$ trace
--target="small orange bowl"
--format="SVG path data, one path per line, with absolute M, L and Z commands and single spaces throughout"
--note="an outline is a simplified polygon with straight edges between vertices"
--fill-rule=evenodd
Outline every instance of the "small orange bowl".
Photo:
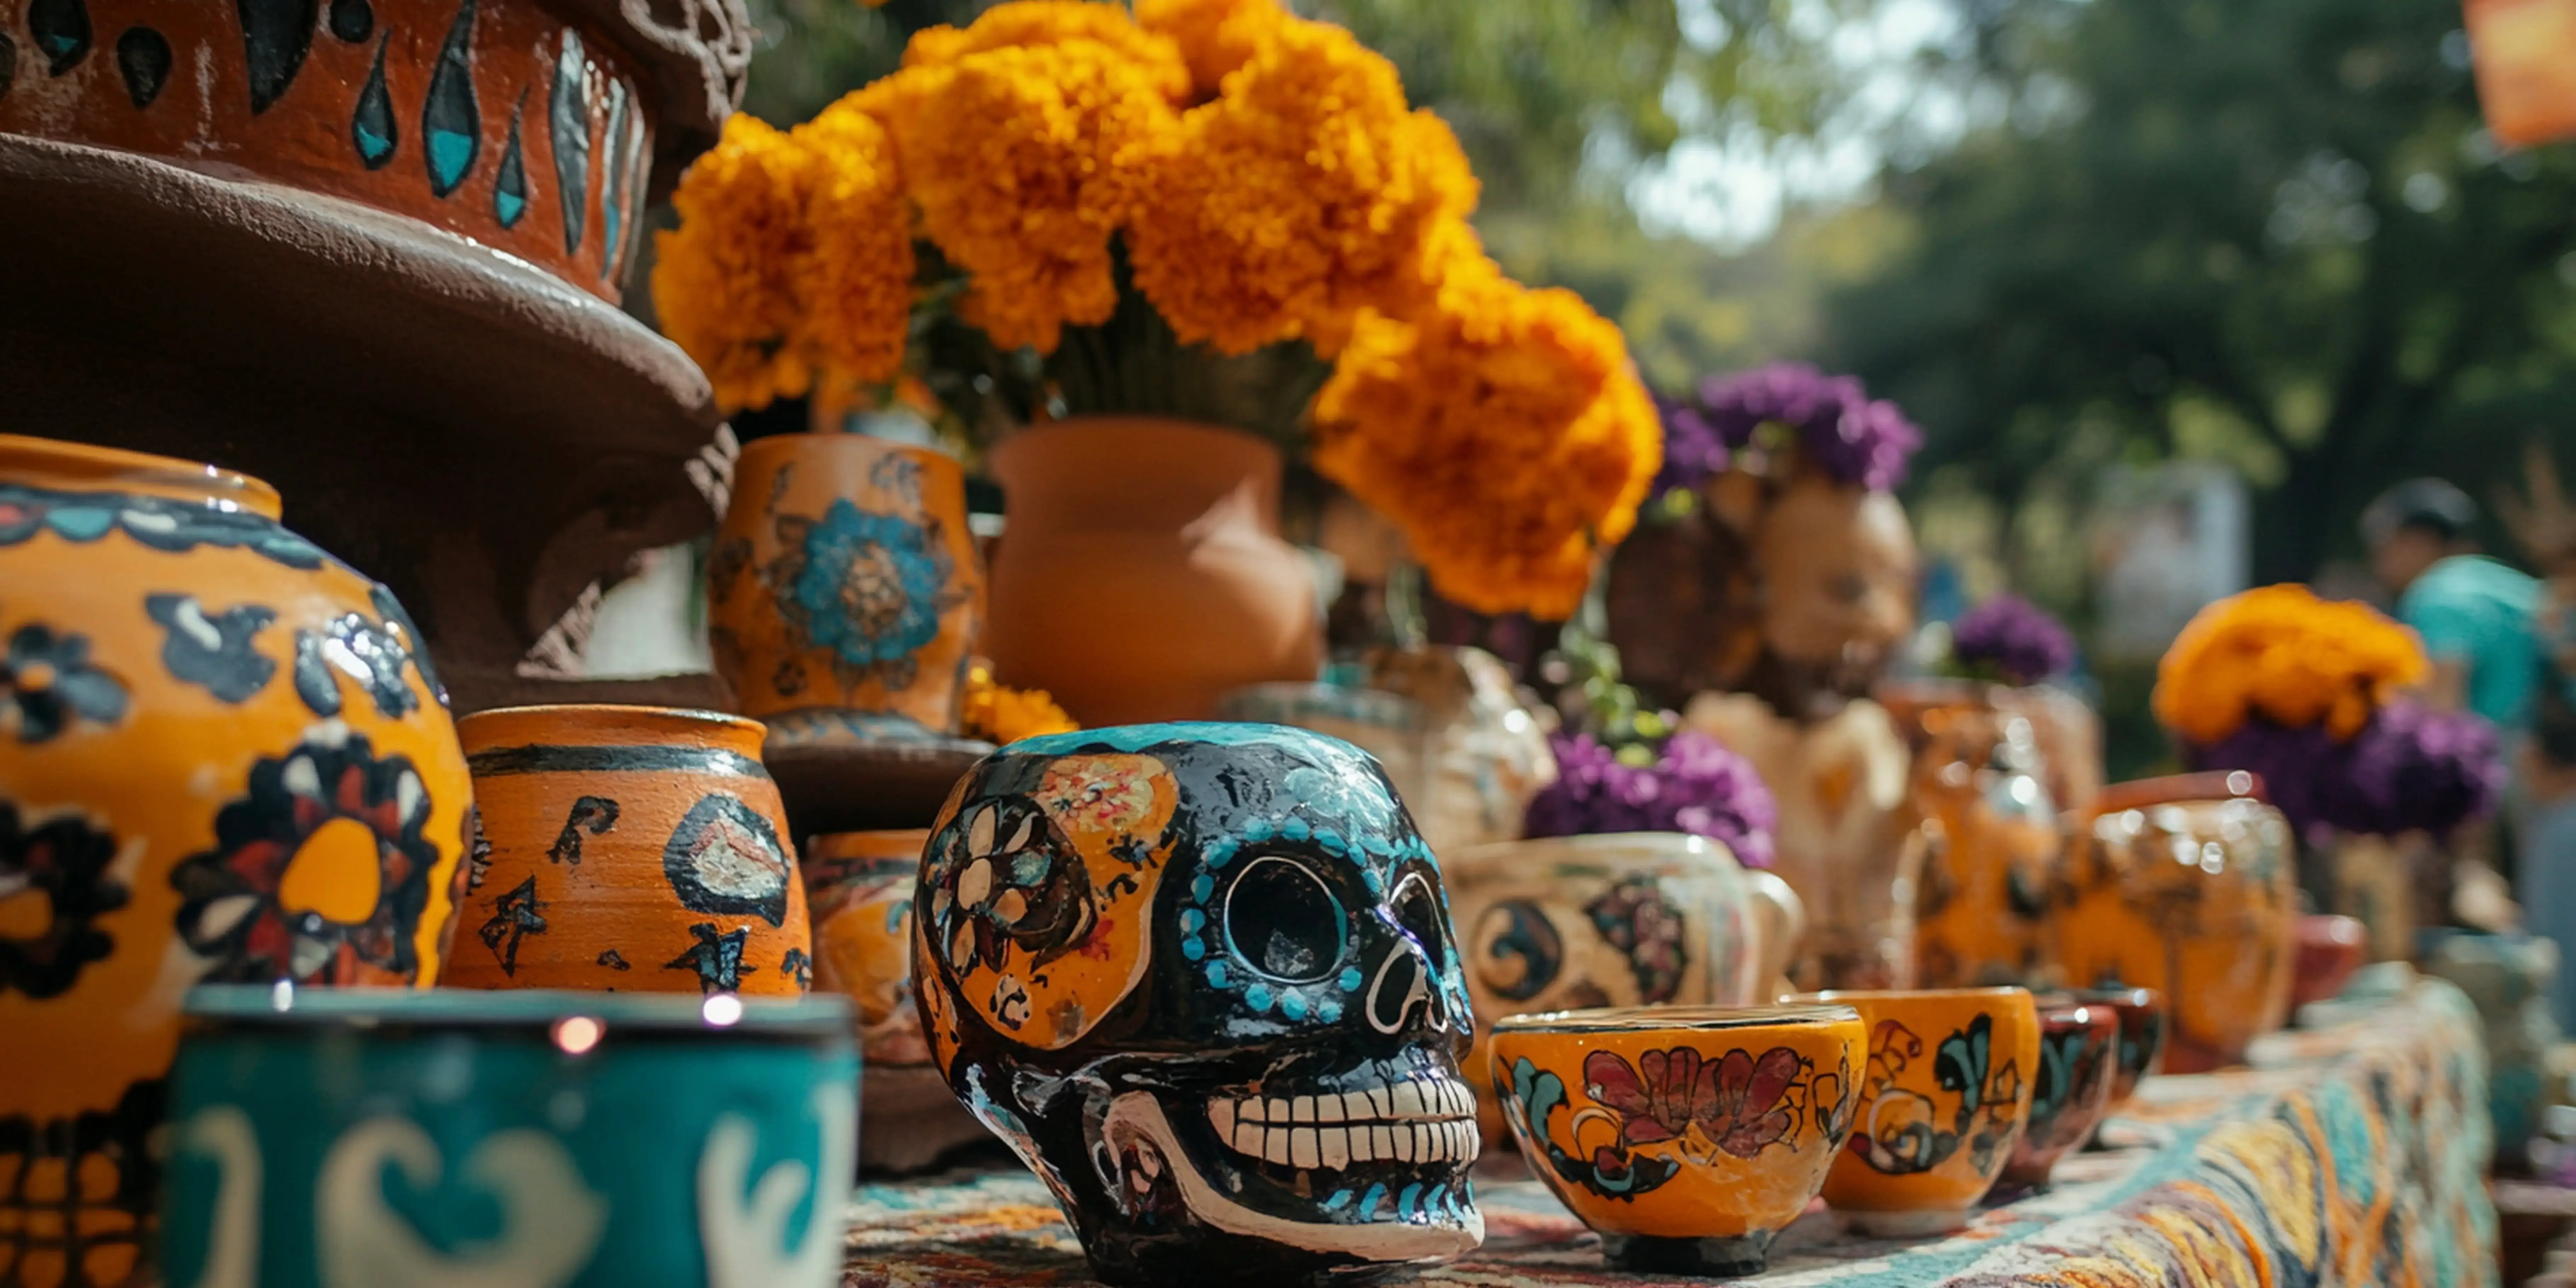
M 1843 1004 L 1752 1007 L 1634 1007 L 1568 1011 L 1505 1018 L 1493 1030 L 1490 1046 L 1495 1094 L 1531 1168 L 1571 1211 L 1602 1236 L 1607 1260 L 1624 1270 L 1741 1276 L 1762 1271 L 1771 1242 L 1817 1195 L 1851 1128 L 1866 1045 L 1860 1013 Z

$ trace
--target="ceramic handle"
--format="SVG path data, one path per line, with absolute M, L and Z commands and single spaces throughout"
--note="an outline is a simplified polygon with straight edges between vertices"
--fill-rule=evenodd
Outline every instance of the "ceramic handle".
M 1756 897 L 1758 988 L 1767 993 L 1776 991 L 1792 963 L 1807 924 L 1803 900 L 1784 878 L 1766 869 L 1748 869 L 1746 874 Z

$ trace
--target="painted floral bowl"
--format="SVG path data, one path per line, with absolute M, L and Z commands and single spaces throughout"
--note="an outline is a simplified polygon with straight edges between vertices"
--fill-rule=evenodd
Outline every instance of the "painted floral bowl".
M 1868 1031 L 1866 1060 L 1858 1080 L 1859 1104 L 1853 1130 L 1825 1182 L 1823 1195 L 1848 1229 L 1875 1237 L 1918 1237 L 1961 1229 L 2010 1158 L 2029 1120 L 2040 1053 L 2039 1011 L 2031 994 L 2020 987 L 1943 990 L 1831 992 L 1801 996 L 1797 1001 L 1848 1005 L 1858 1011 Z
M 2068 994 L 2052 994 L 2040 1004 L 2040 1055 L 2034 1071 L 2030 1121 L 1997 1182 L 1997 1192 L 2022 1193 L 2046 1190 L 2055 1162 L 2088 1139 L 2107 1114 L 2117 1064 L 2120 1030 L 2118 1014 L 2110 1006 L 2090 1004 Z
M 2117 1018 L 2119 1037 L 2108 1108 L 2115 1112 L 2131 1099 L 2143 1079 L 2161 1070 L 2169 1020 L 2167 999 L 2155 989 L 2111 987 L 2074 990 L 2073 996 L 2086 1004 L 2109 1008 Z
M 1602 1008 L 1519 1016 L 1500 1021 L 1490 1039 L 1493 1084 L 1530 1167 L 1567 1207 L 1602 1236 L 1610 1263 L 1629 1270 L 1735 1275 L 1762 1271 L 1771 1242 L 1816 1196 L 1849 1132 L 1858 1102 L 1856 1080 L 1868 1048 L 1860 1014 L 1848 1005 Z

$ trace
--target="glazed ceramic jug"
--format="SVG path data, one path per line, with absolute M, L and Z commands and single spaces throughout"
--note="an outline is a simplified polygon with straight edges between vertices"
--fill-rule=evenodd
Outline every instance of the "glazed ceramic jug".
M 1005 493 L 1007 527 L 994 564 L 988 650 L 1000 684 L 1045 690 L 1085 726 L 1210 718 L 1221 695 L 1249 684 L 1316 679 L 1322 660 L 1321 613 L 1309 562 L 1277 534 L 1283 458 L 1275 446 L 1251 434 L 1175 420 L 1091 417 L 1034 427 L 1003 441 L 990 460 Z
M 0 1177 L 0 1281 L 81 1285 L 126 1283 L 153 1225 L 157 1139 L 184 991 L 198 981 L 425 987 L 440 974 L 472 809 L 464 758 L 418 635 L 396 600 L 373 582 L 278 524 L 280 497 L 263 482 L 208 465 L 34 439 L 0 436 L 0 818 Z
M 1918 985 L 1927 988 L 2055 984 L 2057 971 L 2044 928 L 2064 844 L 2057 815 L 2040 774 L 2037 744 L 2027 719 L 1992 702 L 1982 690 L 1965 690 L 1957 701 L 1916 712 L 1917 748 L 1910 789 L 1914 823 L 1907 840 L 1915 882 L 1915 972 Z
M 2037 770 L 2052 802 L 2062 811 L 2088 810 L 2103 786 L 2103 734 L 2099 714 L 2076 693 L 2055 684 L 2011 686 L 1959 679 L 1917 677 L 1882 681 L 1871 692 L 1918 745 L 1928 737 L 1922 718 L 1931 711 L 1961 707 L 1984 707 L 2026 719 L 2037 751 Z
M 1804 907 L 1797 893 L 1771 872 L 1743 867 L 1722 842 L 1682 833 L 1628 833 L 1533 839 L 1468 848 L 1447 858 L 1454 913 L 1479 1034 L 1470 1067 L 1482 1068 L 1492 1024 L 1504 1016 L 1602 1006 L 1754 1004 L 1775 997 L 1804 925 Z M 1500 1103 L 1480 1086 L 1480 1119 L 1489 1142 L 1508 1140 Z
M 966 520 L 962 467 L 940 452 L 855 434 L 803 433 L 758 438 L 743 448 L 730 504 L 709 559 L 707 574 L 710 638 L 718 668 L 732 686 L 741 712 L 783 727 L 786 713 L 816 711 L 901 716 L 934 733 L 953 734 L 958 728 L 964 679 L 981 627 L 983 580 Z
M 460 721 L 484 823 L 462 902 L 466 932 L 444 983 L 460 986 L 803 996 L 814 976 L 806 897 L 776 789 L 759 758 L 765 730 L 758 722 L 723 714 L 652 707 L 560 705 L 496 709 Z
M 2159 989 L 2171 1005 L 2167 1070 L 2190 1074 L 2240 1062 L 2254 1039 L 2281 1026 L 2287 1014 L 2295 967 L 2299 906 L 2290 825 L 2263 797 L 2260 779 L 2241 770 L 2144 780 L 2106 787 L 2092 814 L 2070 819 L 2071 843 L 2052 934 L 2069 983 L 2080 986 L 2117 984 Z

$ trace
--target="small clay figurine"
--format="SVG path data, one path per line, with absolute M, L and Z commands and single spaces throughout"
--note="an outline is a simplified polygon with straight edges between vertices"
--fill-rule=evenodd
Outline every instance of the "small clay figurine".
M 1438 864 L 1375 761 L 1349 744 L 1305 730 L 1258 724 L 1190 723 L 1107 728 L 1020 741 L 983 760 L 954 793 L 933 830 L 916 895 L 915 987 L 932 1056 L 958 1097 L 1050 1186 L 1101 1278 L 1115 1284 L 1305 1284 L 1358 1282 L 1474 1249 L 1484 1231 L 1467 1176 L 1478 1150 L 1473 1098 L 1458 1066 L 1473 1027 Z

